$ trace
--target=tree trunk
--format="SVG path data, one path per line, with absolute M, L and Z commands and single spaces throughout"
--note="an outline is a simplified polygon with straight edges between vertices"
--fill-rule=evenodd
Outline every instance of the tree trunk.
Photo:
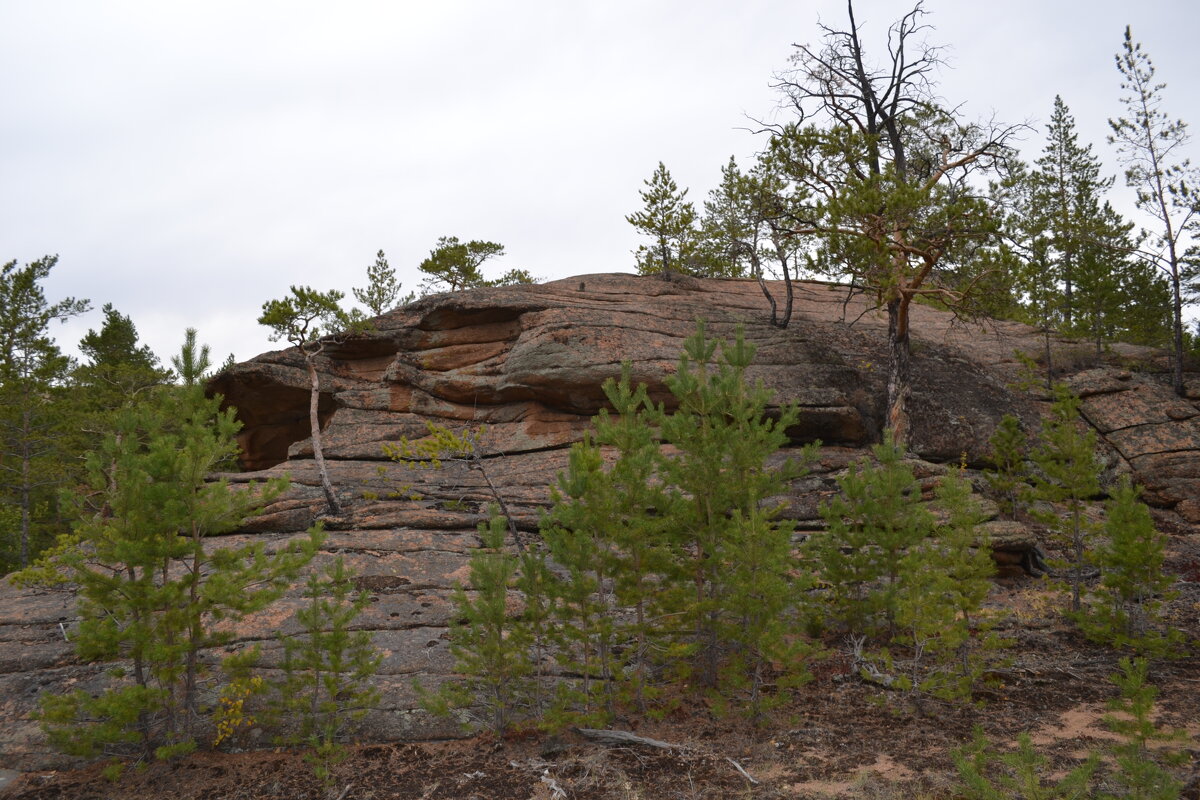
M 909 312 L 909 299 L 898 298 L 887 302 L 888 320 L 889 369 L 887 385 L 887 399 L 886 426 L 897 444 L 907 444 L 910 429 L 908 410 L 908 401 L 911 391 L 910 345 L 908 320 Z
M 319 398 L 319 378 L 311 355 L 305 352 L 305 360 L 311 386 L 309 415 L 314 458 L 320 479 L 322 488 L 330 513 L 335 516 L 339 516 L 343 513 L 340 505 L 335 495 L 328 476 L 322 449 L 320 424 L 318 412 Z
M 762 292 L 769 303 L 771 311 L 770 320 L 770 324 L 775 327 L 780 327 L 777 314 L 777 304 L 767 285 L 766 281 L 757 252 L 753 247 L 747 245 L 745 248 L 750 257 L 754 274 Z
M 199 711 L 197 699 L 199 670 L 198 653 L 203 637 L 202 619 L 199 607 L 200 599 L 199 595 L 201 576 L 203 548 L 200 526 L 193 520 L 191 527 L 192 557 L 189 591 L 189 617 L 187 623 L 187 648 L 184 675 L 184 687 L 183 691 L 186 726 L 185 733 L 188 738 L 193 737 L 195 724 Z
M 21 568 L 28 567 L 30 556 L 31 520 L 32 495 L 31 490 L 32 476 L 31 471 L 30 412 L 28 406 L 23 412 L 21 438 L 21 478 L 20 501 L 21 516 L 20 529 L 20 549 L 19 554 Z
M 1172 261 L 1171 268 L 1172 287 L 1173 295 L 1172 301 L 1173 309 L 1173 352 L 1174 358 L 1173 381 L 1173 387 L 1176 394 L 1181 397 L 1186 396 L 1183 377 L 1183 358 L 1184 354 L 1183 337 L 1181 286 L 1179 272 L 1179 267 L 1175 259 L 1174 247 L 1172 245 L 1171 252 Z
M 1044 342 L 1044 348 L 1046 368 L 1046 390 L 1047 394 L 1053 396 L 1053 377 L 1052 354 L 1050 339 L 1050 329 L 1048 325 L 1043 328 Z

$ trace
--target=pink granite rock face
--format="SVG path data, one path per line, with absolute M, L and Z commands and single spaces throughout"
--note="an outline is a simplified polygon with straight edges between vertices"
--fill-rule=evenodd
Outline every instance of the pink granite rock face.
M 365 720 L 368 735 L 382 739 L 448 736 L 457 729 L 420 711 L 412 686 L 414 677 L 434 687 L 453 669 L 448 640 L 450 589 L 468 576 L 467 559 L 491 499 L 489 480 L 506 499 L 522 536 L 533 539 L 557 474 L 566 468 L 569 445 L 580 440 L 604 402 L 602 385 L 627 363 L 657 401 L 672 403 L 663 379 L 674 371 L 682 345 L 702 317 L 712 337 L 730 339 L 739 324 L 759 350 L 749 377 L 774 390 L 777 403 L 798 403 L 802 415 L 790 433 L 794 446 L 822 439 L 820 462 L 781 499 L 801 532 L 820 532 L 819 504 L 836 492 L 836 477 L 879 438 L 886 373 L 886 320 L 840 286 L 799 283 L 793 321 L 784 331 L 769 325 L 767 303 L 754 281 L 655 278 L 615 274 L 434 296 L 377 318 L 375 331 L 327 349 L 319 361 L 324 449 L 332 481 L 347 511 L 334 521 L 316 568 L 343 554 L 373 600 L 358 622 L 386 653 L 379 677 L 384 703 Z M 1013 350 L 1036 353 L 1044 346 L 1038 332 L 1015 323 L 992 323 L 982 328 L 956 324 L 950 315 L 922 306 L 913 309 L 912 455 L 918 476 L 931 488 L 944 463 L 987 464 L 990 437 L 1004 413 L 1017 413 L 1032 430 L 1045 404 L 1009 387 L 1021 371 Z M 325 512 L 307 428 L 308 384 L 299 353 L 288 350 L 265 353 L 218 376 L 209 386 L 239 410 L 244 471 L 229 477 L 241 483 L 287 474 L 292 488 L 234 536 L 261 538 L 274 548 L 299 535 Z M 0 763 L 25 770 L 66 762 L 50 750 L 30 716 L 39 693 L 103 685 L 104 665 L 80 664 L 65 640 L 76 620 L 70 594 L 16 588 L 0 583 L 0 713 L 9 724 L 0 729 Z M 1195 403 L 1176 399 L 1154 379 L 1113 370 L 1079 376 L 1085 414 L 1147 489 L 1148 500 L 1200 520 L 1200 433 Z M 482 428 L 487 475 L 449 461 L 441 470 L 410 470 L 384 457 L 383 444 L 424 434 L 427 421 L 456 428 Z M 267 675 L 279 661 L 275 632 L 294 630 L 298 586 L 279 605 L 236 626 L 237 644 L 260 642 Z M 1005 528 L 997 560 L 1015 570 L 1032 536 Z

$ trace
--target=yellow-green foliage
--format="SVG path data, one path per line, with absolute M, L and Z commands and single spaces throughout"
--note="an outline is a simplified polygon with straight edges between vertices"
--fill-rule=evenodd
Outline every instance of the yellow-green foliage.
M 395 442 L 383 444 L 384 455 L 408 469 L 416 470 L 429 469 L 442 469 L 444 461 L 472 461 L 477 458 L 481 448 L 480 443 L 486 431 L 485 427 L 463 429 L 456 431 L 427 420 L 426 425 L 428 435 L 417 439 L 402 437 Z M 393 499 L 421 500 L 423 496 L 409 484 L 402 484 L 388 495 Z
M 412 469 L 441 469 L 444 460 L 466 459 L 479 450 L 480 442 L 486 430 L 482 427 L 475 429 L 466 428 L 460 431 L 454 431 L 444 426 L 426 420 L 428 436 L 417 439 L 402 437 L 394 443 L 383 444 L 383 451 L 387 457 Z
M 258 721 L 246 709 L 247 700 L 262 689 L 264 682 L 260 676 L 236 678 L 222 688 L 218 696 L 217 707 L 213 715 L 216 732 L 211 746 L 218 747 L 223 742 L 232 738 L 239 729 L 252 727 Z

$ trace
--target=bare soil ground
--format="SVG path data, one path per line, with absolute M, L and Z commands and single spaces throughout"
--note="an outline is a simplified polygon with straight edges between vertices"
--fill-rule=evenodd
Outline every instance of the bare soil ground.
M 327 800 L 598 800 L 738 798 L 953 798 L 956 781 L 952 752 L 969 741 L 978 724 L 994 743 L 1011 743 L 1022 731 L 1030 733 L 1055 770 L 1066 770 L 1111 737 L 1102 722 L 1106 702 L 1117 694 L 1108 679 L 1122 654 L 1088 642 L 1060 618 L 1063 596 L 1036 578 L 997 581 L 988 605 L 1007 611 L 999 627 L 1012 642 L 995 688 L 978 692 L 974 704 L 953 704 L 886 691 L 855 676 L 838 642 L 828 642 L 835 654 L 814 667 L 815 679 L 765 725 L 755 725 L 739 717 L 715 718 L 700 701 L 692 700 L 660 722 L 614 725 L 677 746 L 670 749 L 603 745 L 572 732 L 499 741 L 483 737 L 445 742 L 360 744 L 351 748 L 327 785 L 315 778 L 301 751 L 204 752 L 173 762 L 128 770 L 116 783 L 102 778 L 100 764 L 79 770 L 24 774 L 0 793 L 5 800 Z M 1159 721 L 1191 732 L 1191 762 L 1181 772 L 1194 781 L 1184 797 L 1200 798 L 1197 736 L 1200 732 L 1200 665 L 1195 643 L 1200 636 L 1200 534 L 1181 531 L 1172 536 L 1167 570 L 1178 578 L 1169 621 L 1191 639 L 1188 657 L 1154 662 L 1150 679 L 1159 689 Z

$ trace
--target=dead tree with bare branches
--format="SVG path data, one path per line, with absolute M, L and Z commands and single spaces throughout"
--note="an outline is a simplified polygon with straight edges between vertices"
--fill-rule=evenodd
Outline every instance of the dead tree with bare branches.
M 866 288 L 888 315 L 889 364 L 886 423 L 897 441 L 906 441 L 909 430 L 908 400 L 911 390 L 909 328 L 911 303 L 922 297 L 952 309 L 964 309 L 973 292 L 996 273 L 990 266 L 999 231 L 982 178 L 1011 155 L 1010 140 L 1022 126 L 963 123 L 956 108 L 947 108 L 936 95 L 933 74 L 942 61 L 940 48 L 926 43 L 921 2 L 888 29 L 886 60 L 878 67 L 869 62 L 851 0 L 845 29 L 821 25 L 822 46 L 797 45 L 789 69 L 776 75 L 776 84 L 795 119 L 772 127 L 769 151 L 785 177 L 789 235 L 810 237 L 816 242 L 813 265 L 828 275 Z

